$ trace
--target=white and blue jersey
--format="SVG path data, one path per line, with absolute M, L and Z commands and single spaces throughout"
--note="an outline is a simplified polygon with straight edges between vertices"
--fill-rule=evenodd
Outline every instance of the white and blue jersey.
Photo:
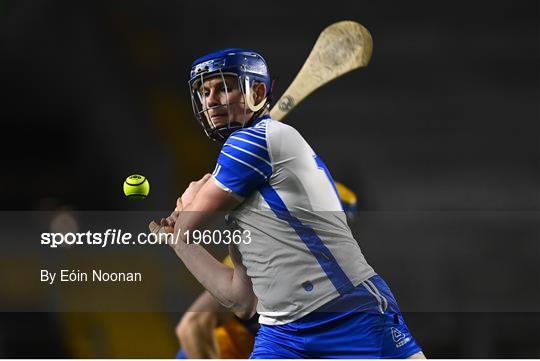
M 367 263 L 349 228 L 333 181 L 325 165 L 299 133 L 293 127 L 264 117 L 253 126 L 235 131 L 223 145 L 213 176 L 217 185 L 244 200 L 240 206 L 229 215 L 239 227 L 251 232 L 251 243 L 238 245 L 242 261 L 253 284 L 254 292 L 258 299 L 257 311 L 260 315 L 259 323 L 269 325 L 282 325 L 295 321 L 340 296 L 351 292 L 360 284 L 375 275 L 373 268 Z

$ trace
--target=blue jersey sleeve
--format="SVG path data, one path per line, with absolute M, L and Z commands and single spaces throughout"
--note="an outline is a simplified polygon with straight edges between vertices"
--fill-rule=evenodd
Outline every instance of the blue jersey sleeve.
M 272 166 L 267 145 L 265 128 L 261 127 L 254 127 L 239 130 L 233 133 L 227 140 L 223 146 L 217 161 L 217 164 L 213 174 L 214 178 L 223 186 L 241 197 L 245 198 L 265 184 L 272 173 Z

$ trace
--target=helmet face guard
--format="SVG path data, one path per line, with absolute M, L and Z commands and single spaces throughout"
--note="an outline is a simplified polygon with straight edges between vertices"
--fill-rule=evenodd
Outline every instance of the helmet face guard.
M 230 134 L 239 129 L 250 125 L 253 119 L 269 107 L 270 79 L 265 61 L 259 54 L 241 49 L 225 49 L 208 55 L 195 61 L 192 66 L 189 83 L 193 111 L 195 116 L 203 128 L 208 137 L 216 141 L 224 142 Z M 221 100 L 219 105 L 208 106 L 205 91 L 203 85 L 211 78 L 221 78 L 225 93 L 225 101 Z M 255 84 L 264 82 L 266 86 L 266 95 L 258 104 L 254 104 L 254 97 L 253 88 Z M 210 110 L 223 113 L 218 109 L 222 107 L 228 118 L 227 123 L 218 125 L 213 122 L 210 114 Z M 231 85 L 231 77 L 235 87 L 237 86 L 242 95 L 241 100 L 231 103 L 227 84 Z M 243 115 L 241 116 L 236 112 L 232 113 L 232 107 L 243 107 Z
M 239 106 L 246 103 L 246 96 L 241 86 L 241 82 L 237 75 L 233 73 L 224 73 L 219 69 L 217 73 L 207 74 L 202 73 L 195 78 L 190 80 L 190 91 L 193 110 L 195 116 L 203 128 L 207 136 L 216 141 L 225 141 L 231 133 L 245 126 L 249 122 L 247 111 L 247 107 L 244 106 L 243 116 L 239 119 L 233 119 L 232 107 Z M 220 78 L 224 88 L 225 98 L 225 102 L 221 102 L 217 105 L 209 106 L 205 95 L 205 91 L 203 87 L 204 82 L 211 78 L 216 78 Z M 229 87 L 225 78 L 226 76 L 230 79 L 230 77 L 234 77 L 235 86 L 241 89 L 243 101 L 232 103 L 229 94 L 230 80 L 229 81 Z M 227 124 L 217 125 L 212 119 L 210 111 L 214 111 L 227 114 Z

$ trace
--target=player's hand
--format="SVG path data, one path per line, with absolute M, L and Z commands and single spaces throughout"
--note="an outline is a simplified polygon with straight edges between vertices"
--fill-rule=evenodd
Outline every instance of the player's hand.
M 149 223 L 148 227 L 151 233 L 160 233 L 164 232 L 171 233 L 174 231 L 174 228 L 169 227 L 161 225 L 161 221 L 157 221 L 153 220 Z
M 153 233 L 164 233 L 174 234 L 174 228 L 178 218 L 180 214 L 184 209 L 187 206 L 192 202 L 196 195 L 204 185 L 210 178 L 211 174 L 207 173 L 201 179 L 191 182 L 188 188 L 184 192 L 181 197 L 177 198 L 175 209 L 169 217 L 160 219 L 159 221 L 154 220 L 150 222 L 149 226 L 149 230 Z
M 191 182 L 187 189 L 184 192 L 180 198 L 180 204 L 182 207 L 182 209 L 188 206 L 192 202 L 196 195 L 204 185 L 210 178 L 212 174 L 206 173 L 200 180 Z M 179 202 L 177 200 L 177 208 Z
M 172 228 L 174 229 L 174 227 L 179 216 L 180 213 L 181 212 L 176 210 L 172 212 L 170 216 L 166 218 L 162 218 L 160 221 L 160 224 L 165 227 Z
M 163 218 L 158 221 L 150 221 L 149 228 L 151 232 L 161 231 L 165 230 L 168 233 L 174 233 L 174 226 L 176 222 L 179 212 L 183 211 L 183 204 L 180 196 L 176 202 L 176 206 L 174 211 L 170 216 L 164 219 Z
M 176 210 L 172 212 L 170 216 L 166 218 L 162 218 L 158 221 L 154 220 L 150 222 L 149 227 L 150 231 L 153 233 L 159 232 L 174 233 L 174 227 L 178 218 L 178 217 L 180 213 L 181 212 Z

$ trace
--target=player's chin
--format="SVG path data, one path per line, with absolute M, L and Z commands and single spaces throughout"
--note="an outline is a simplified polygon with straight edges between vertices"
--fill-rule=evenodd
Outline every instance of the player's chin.
M 229 121 L 228 117 L 223 120 L 221 119 L 212 119 L 212 120 L 214 124 L 214 129 L 234 128 L 235 127 L 240 126 L 243 124 L 239 122 L 234 120 Z
M 227 126 L 229 123 L 229 117 L 226 113 L 225 115 L 219 115 L 211 116 L 211 120 L 215 128 L 221 128 Z

